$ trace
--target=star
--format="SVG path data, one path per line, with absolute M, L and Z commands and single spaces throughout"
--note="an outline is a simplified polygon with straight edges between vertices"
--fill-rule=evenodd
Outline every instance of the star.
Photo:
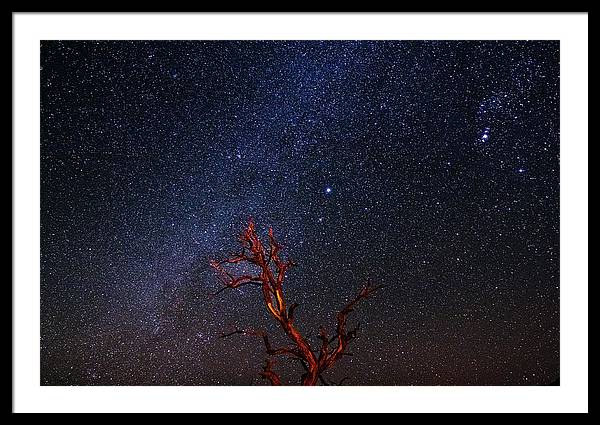
M 482 142 L 486 142 L 489 140 L 490 132 L 490 128 L 485 128 L 482 135 L 481 136 L 480 141 Z

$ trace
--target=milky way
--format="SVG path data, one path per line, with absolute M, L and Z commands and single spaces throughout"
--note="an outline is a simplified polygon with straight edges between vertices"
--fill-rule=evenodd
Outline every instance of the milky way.
M 270 225 L 298 266 L 289 271 L 285 286 L 287 299 L 301 304 L 296 313 L 298 326 L 316 345 L 319 324 L 334 330 L 335 314 L 367 278 L 389 286 L 358 307 L 349 320 L 362 326 L 347 355 L 326 377 L 350 385 L 541 385 L 556 382 L 559 372 L 559 44 L 551 41 L 463 42 L 302 41 L 294 42 L 209 41 L 145 42 L 48 41 L 41 45 L 41 379 L 43 385 L 267 385 L 257 376 L 266 357 L 262 342 L 249 336 L 218 337 L 239 326 L 267 329 L 276 344 L 286 343 L 261 301 L 260 290 L 251 286 L 210 296 L 220 285 L 208 262 L 237 250 L 237 236 L 252 216 L 263 235 Z M 275 367 L 286 383 L 296 384 L 301 373 L 298 365 L 280 359 Z

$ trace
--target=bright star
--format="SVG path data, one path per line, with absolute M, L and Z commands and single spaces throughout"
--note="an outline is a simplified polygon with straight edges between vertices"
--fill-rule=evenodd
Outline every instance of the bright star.
M 487 142 L 490 136 L 490 128 L 488 127 L 486 127 L 483 132 L 483 133 L 480 138 L 480 141 L 483 142 Z

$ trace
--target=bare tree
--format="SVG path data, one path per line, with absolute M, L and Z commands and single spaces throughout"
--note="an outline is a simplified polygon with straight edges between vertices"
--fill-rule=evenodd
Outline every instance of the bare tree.
M 384 285 L 373 285 L 369 280 L 358 293 L 338 314 L 335 334 L 331 338 L 322 326 L 319 331 L 320 347 L 318 352 L 313 349 L 307 339 L 303 336 L 294 323 L 294 313 L 299 304 L 294 303 L 288 306 L 283 293 L 283 283 L 289 268 L 295 265 L 291 260 L 283 260 L 280 255 L 282 246 L 275 239 L 272 228 L 268 231 L 268 248 L 263 245 L 256 232 L 254 224 L 251 220 L 239 239 L 242 246 L 241 252 L 221 261 L 211 261 L 211 265 L 218 273 L 220 279 L 224 286 L 215 293 L 215 295 L 226 289 L 237 288 L 248 285 L 256 286 L 261 288 L 265 305 L 269 313 L 278 323 L 292 344 L 278 349 L 272 347 L 266 332 L 254 330 L 238 330 L 222 335 L 224 337 L 240 334 L 257 336 L 263 339 L 269 357 L 260 375 L 274 385 L 281 385 L 281 379 L 273 369 L 274 361 L 271 357 L 286 356 L 300 362 L 305 371 L 301 378 L 301 385 L 329 384 L 323 377 L 323 373 L 332 367 L 343 355 L 352 355 L 346 351 L 349 343 L 356 338 L 359 326 L 347 331 L 347 318 L 359 302 L 369 297 Z M 234 276 L 226 267 L 239 264 L 250 264 L 256 269 L 255 273 Z

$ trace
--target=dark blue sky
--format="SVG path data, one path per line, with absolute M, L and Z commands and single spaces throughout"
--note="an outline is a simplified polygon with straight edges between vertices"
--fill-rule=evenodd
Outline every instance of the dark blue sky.
M 235 251 L 237 236 L 251 216 L 264 232 L 270 225 L 298 266 L 290 271 L 285 287 L 289 302 L 301 303 L 296 315 L 301 330 L 316 340 L 320 324 L 333 328 L 335 314 L 367 278 L 390 286 L 359 307 L 350 320 L 361 323 L 361 333 L 349 349 L 354 355 L 341 361 L 327 376 L 335 381 L 349 375 L 346 385 L 548 384 L 559 378 L 559 43 L 551 41 L 461 42 L 304 41 L 292 42 L 143 42 L 43 41 L 41 51 L 41 363 L 42 385 L 174 385 L 265 384 L 256 377 L 266 357 L 261 341 L 246 337 L 219 339 L 219 334 L 236 327 L 265 327 L 276 341 L 284 341 L 265 310 L 259 291 L 249 287 L 210 298 L 219 285 L 207 262 Z M 283 379 L 295 384 L 299 374 L 295 364 L 277 364 Z

